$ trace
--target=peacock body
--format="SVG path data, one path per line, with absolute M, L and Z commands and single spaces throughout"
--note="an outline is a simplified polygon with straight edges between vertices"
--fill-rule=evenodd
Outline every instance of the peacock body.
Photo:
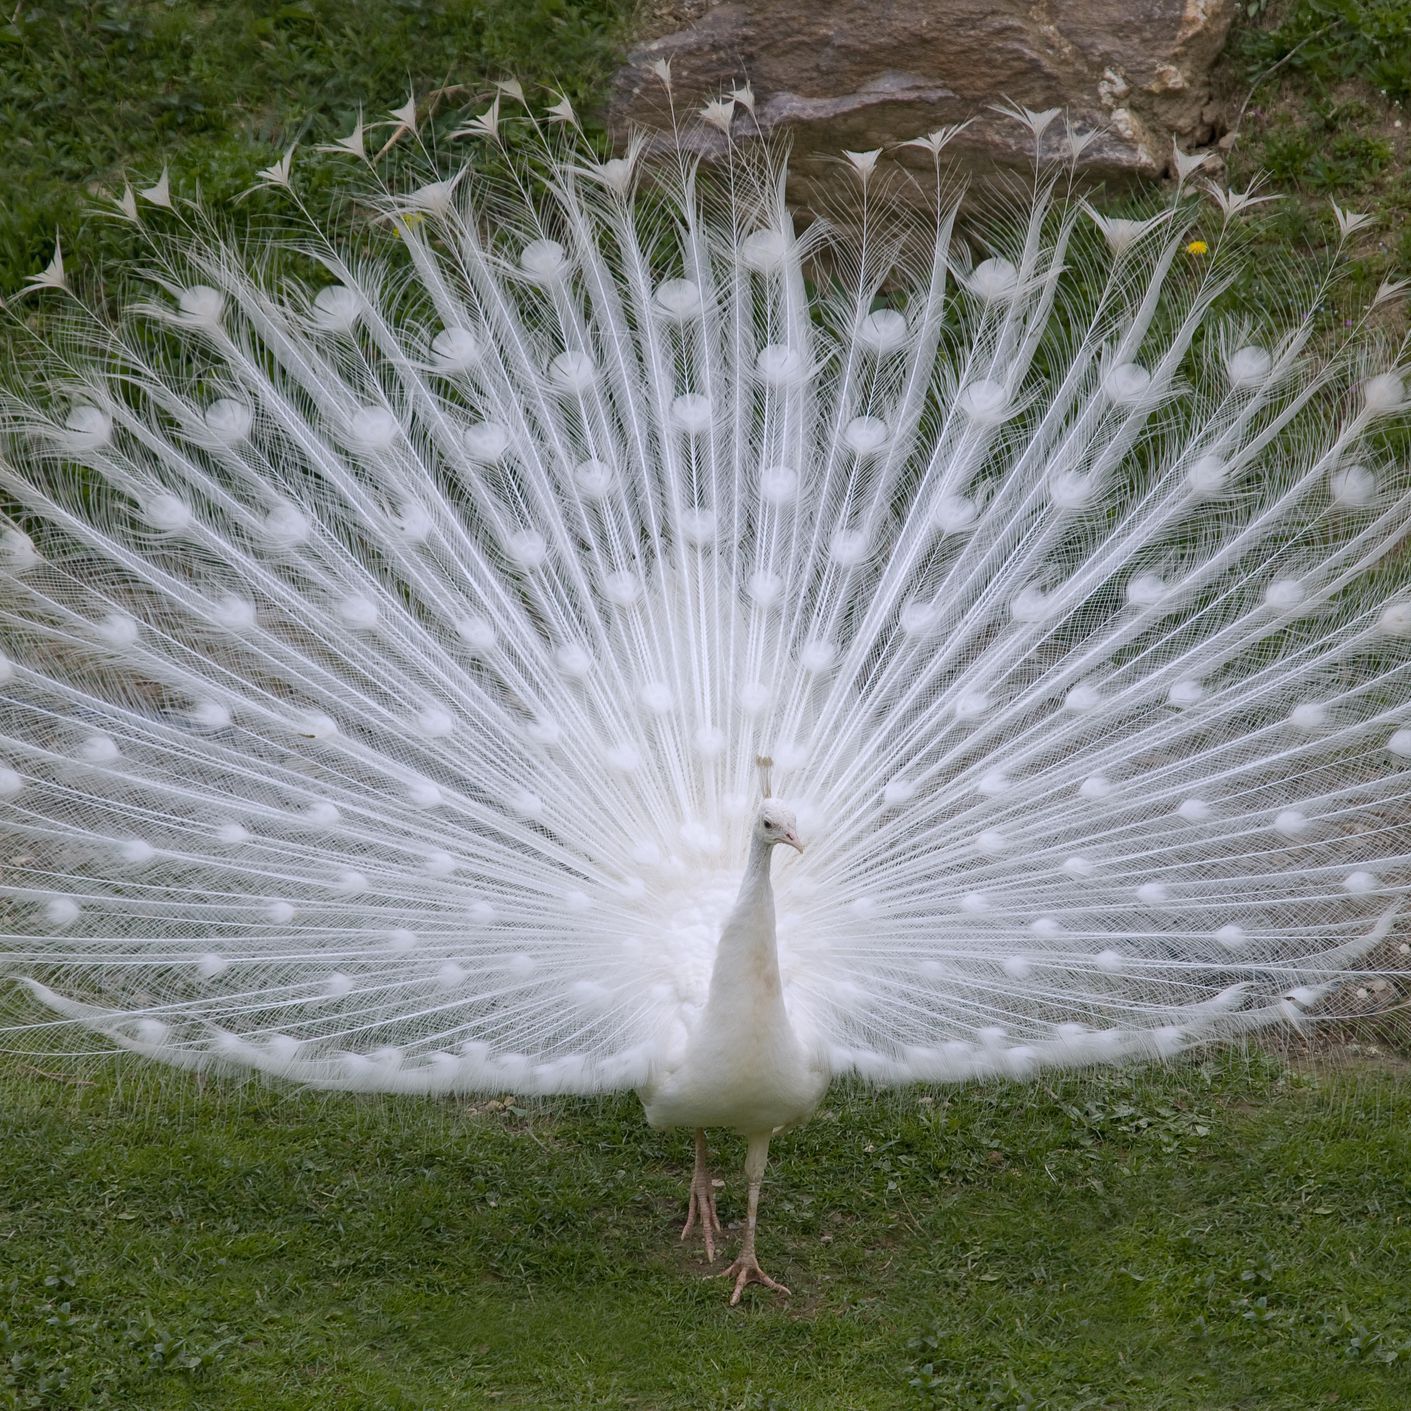
M 1068 193 L 1074 134 L 1021 111 L 1037 151 L 1031 183 L 980 223 L 942 193 L 930 222 L 892 208 L 875 154 L 848 154 L 851 221 L 794 226 L 778 153 L 728 143 L 733 99 L 704 113 L 728 154 L 709 174 L 679 141 L 600 160 L 560 103 L 541 124 L 510 87 L 467 130 L 495 159 L 369 198 L 377 213 L 360 240 L 336 241 L 310 220 L 275 252 L 237 248 L 164 182 L 113 207 L 151 236 L 151 291 L 110 322 L 79 308 L 41 387 L 5 403 L 0 769 L 7 965 L 53 1013 L 9 1028 L 10 1047 L 74 1046 L 76 1033 L 189 1069 L 246 1069 L 325 1088 L 414 1093 L 639 1091 L 655 1124 L 732 1127 L 750 1138 L 751 1215 L 735 1293 L 754 1278 L 754 1213 L 769 1135 L 807 1116 L 832 1078 L 933 1083 L 1139 1058 L 1355 1007 L 1350 977 L 1405 968 L 1392 933 L 1411 880 L 1411 603 L 1405 568 L 1411 477 L 1388 437 L 1407 407 L 1403 349 L 1380 342 L 1372 310 L 1330 336 L 1313 319 L 1335 276 L 1321 271 L 1298 296 L 1308 317 L 1282 328 L 1226 308 L 1248 193 L 1198 192 L 1186 157 L 1168 207 L 1144 221 L 1102 218 Z M 718 1228 L 700 1137 L 691 1219 Z M 289 157 L 262 176 L 299 213 Z M 946 132 L 912 145 L 941 174 Z M 759 785 L 758 755 L 772 758 L 782 804 Z M 33 285 L 67 288 L 59 258 Z M 365 160 L 362 126 L 336 146 Z M 808 848 L 769 869 L 778 841 Z

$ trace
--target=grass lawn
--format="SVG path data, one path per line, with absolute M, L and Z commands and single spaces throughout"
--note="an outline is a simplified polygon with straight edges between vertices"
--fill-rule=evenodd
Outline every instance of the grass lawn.
M 1394 1073 L 1365 1064 L 1310 1077 L 1263 1055 L 1226 1054 L 1180 1067 L 931 1094 L 834 1092 L 813 1124 L 780 1140 L 765 1190 L 762 1260 L 795 1291 L 787 1301 L 753 1288 L 735 1311 L 694 1248 L 676 1242 L 690 1160 L 688 1136 L 650 1133 L 633 1101 L 507 1106 L 311 1095 L 148 1072 L 90 1073 L 80 1085 L 8 1065 L 0 1111 L 0 1406 L 310 1411 L 603 1408 L 860 1411 L 891 1407 L 1216 1410 L 1333 1407 L 1401 1411 L 1411 1402 L 1411 1089 Z M 740 1217 L 739 1142 L 725 1146 L 723 1219 Z
M 347 158 L 318 158 L 312 148 L 350 131 L 362 107 L 369 124 L 380 122 L 414 90 L 421 100 L 440 85 L 467 85 L 455 103 L 481 99 L 493 80 L 509 76 L 562 88 L 581 109 L 591 112 L 620 53 L 620 31 L 633 0 L 229 0 L 215 6 L 178 0 L 67 0 L 5 5 L 0 13 L 0 112 L 6 135 L 0 155 L 0 299 L 48 263 L 58 227 L 75 274 L 134 258 L 140 248 L 122 223 L 95 217 L 89 195 L 151 185 L 169 164 L 173 195 L 192 196 L 199 188 L 210 205 L 220 206 L 255 184 L 255 172 L 299 141 L 300 192 L 318 210 L 334 204 L 334 189 L 352 175 Z M 23 319 L 43 318 L 43 300 L 16 305 Z M 258 220 L 261 202 L 245 207 Z M 369 135 L 386 138 L 391 124 Z

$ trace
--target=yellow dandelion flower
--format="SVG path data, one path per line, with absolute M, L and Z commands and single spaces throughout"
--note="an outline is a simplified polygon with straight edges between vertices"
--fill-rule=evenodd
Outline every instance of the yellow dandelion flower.
M 1187 254 L 1198 257 L 1206 255 L 1210 249 L 1205 241 L 1197 239 L 1190 242 L 1185 248 Z
M 411 229 L 422 223 L 427 218 L 424 212 L 404 212 L 400 217 L 401 224 Z M 394 225 L 393 232 L 398 239 L 402 238 L 402 231 L 399 225 Z

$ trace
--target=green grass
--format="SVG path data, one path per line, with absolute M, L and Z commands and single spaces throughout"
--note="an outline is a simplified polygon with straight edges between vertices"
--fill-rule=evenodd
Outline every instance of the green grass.
M 1332 1406 L 1391 1411 L 1411 1405 L 1411 1228 L 1405 1203 L 1411 1159 L 1411 1089 L 1371 1067 L 1312 1079 L 1261 1055 L 1224 1055 L 1201 1065 L 926 1095 L 833 1093 L 816 1121 L 779 1141 L 766 1187 L 761 1258 L 795 1293 L 789 1301 L 751 1290 L 738 1310 L 676 1235 L 689 1165 L 686 1135 L 651 1134 L 631 1099 L 502 1107 L 302 1094 L 138 1071 L 75 1085 L 9 1066 L 0 1111 L 0 1406 L 20 1408 L 199 1408 L 203 1411 L 439 1411 L 480 1407 L 866 1411 L 894 1407 L 1265 1411 Z M 725 1146 L 723 1218 L 740 1215 L 739 1143 Z
M 1403 0 L 1244 0 L 1244 19 L 1253 23 L 1237 24 L 1234 34 L 1234 54 L 1261 73 L 1277 64 L 1285 76 L 1319 98 L 1331 96 L 1348 84 L 1358 84 L 1398 105 L 1411 101 L 1411 49 L 1406 42 L 1411 29 L 1411 10 Z
M 362 104 L 371 123 L 405 100 L 410 86 L 422 97 L 443 84 L 465 84 L 474 99 L 501 76 L 559 85 L 590 114 L 616 61 L 629 0 L 233 0 L 217 5 L 195 5 L 183 0 L 67 0 L 62 4 L 7 4 L 8 23 L 0 22 L 0 110 L 5 134 L 0 169 L 5 198 L 0 204 L 0 298 L 48 263 L 57 227 L 63 230 L 66 248 L 85 264 L 110 265 L 134 252 L 120 224 L 90 219 L 89 193 L 121 189 L 124 177 L 149 185 L 169 162 L 174 192 L 191 195 L 199 188 L 216 205 L 254 185 L 255 173 L 297 139 L 306 142 L 300 193 L 317 204 L 349 170 L 347 159 L 326 161 L 327 176 L 311 182 L 307 168 L 319 166 L 307 148 L 349 132 Z
M 1296 249 L 1328 242 L 1327 201 L 1373 215 L 1376 224 L 1354 243 L 1354 256 L 1369 289 L 1385 275 L 1411 272 L 1411 183 L 1407 174 L 1411 139 L 1411 2 L 1396 0 L 1244 0 L 1222 65 L 1221 83 L 1230 122 L 1238 122 L 1238 138 L 1229 159 L 1230 176 L 1237 186 L 1262 175 L 1268 191 L 1282 196 L 1277 211 L 1267 212 L 1269 248 Z

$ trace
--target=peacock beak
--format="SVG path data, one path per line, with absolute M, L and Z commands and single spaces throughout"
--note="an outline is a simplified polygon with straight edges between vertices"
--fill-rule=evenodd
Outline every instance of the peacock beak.
M 801 855 L 804 851 L 804 845 L 795 832 L 790 830 L 781 837 L 780 841 L 792 847 Z

